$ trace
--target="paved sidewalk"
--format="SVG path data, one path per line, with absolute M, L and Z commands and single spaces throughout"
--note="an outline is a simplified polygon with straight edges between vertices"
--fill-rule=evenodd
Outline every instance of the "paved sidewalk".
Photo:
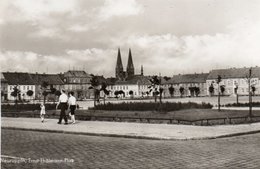
M 67 125 L 61 124 L 62 125 L 57 124 L 58 119 L 46 119 L 44 123 L 41 123 L 40 119 L 36 118 L 15 118 L 1 117 L 1 128 L 7 128 L 18 129 L 39 131 L 68 133 L 92 135 L 107 136 L 121 137 L 136 138 L 155 139 L 178 140 L 201 139 L 211 139 L 216 138 L 233 136 L 254 133 L 260 132 L 260 123 L 233 125 L 206 126 L 179 125 L 167 124 L 155 124 L 139 123 L 117 122 L 86 121 L 79 121 L 75 124 L 71 124 Z

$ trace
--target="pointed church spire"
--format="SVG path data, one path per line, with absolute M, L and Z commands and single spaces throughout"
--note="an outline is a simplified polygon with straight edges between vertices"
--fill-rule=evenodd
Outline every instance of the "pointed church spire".
M 123 66 L 121 57 L 120 48 L 118 48 L 117 62 L 116 63 L 115 74 L 116 78 L 122 78 L 123 76 Z
M 117 68 L 123 68 L 122 60 L 121 57 L 120 48 L 118 48 L 117 62 L 116 65 Z
M 127 68 L 133 68 L 134 67 L 132 58 L 131 49 L 129 49 L 128 61 Z
M 134 74 L 134 67 L 132 58 L 131 49 L 129 49 L 128 61 L 127 66 L 127 74 L 128 78 L 129 76 L 133 76 Z

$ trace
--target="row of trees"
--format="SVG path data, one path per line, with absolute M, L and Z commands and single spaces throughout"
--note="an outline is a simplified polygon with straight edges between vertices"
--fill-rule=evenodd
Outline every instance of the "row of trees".
M 209 90 L 209 92 L 211 96 L 214 95 L 214 91 L 215 89 L 213 85 L 213 83 L 211 83 L 211 84 L 208 90 Z M 220 86 L 220 91 L 221 95 L 225 95 L 224 94 L 226 90 L 226 89 L 225 85 L 220 85 L 219 88 Z M 251 90 L 253 95 L 255 95 L 256 89 L 257 88 L 253 85 L 251 85 Z M 237 94 L 238 94 L 238 87 L 240 86 L 236 85 L 234 89 L 234 93 Z
M 162 101 L 162 94 L 164 90 L 161 84 L 161 78 L 157 76 L 153 76 L 150 80 L 151 84 L 152 85 L 147 88 L 151 89 L 149 91 L 150 94 L 152 92 L 156 103 L 158 95 L 159 95 L 160 104 Z M 189 89 L 191 96 L 199 96 L 200 92 L 200 88 L 195 86 L 193 87 L 189 87 Z M 174 96 L 175 88 L 172 86 L 171 85 L 168 89 L 171 96 L 172 97 Z M 183 97 L 185 89 L 181 86 L 179 89 L 180 96 Z
M 251 80 L 252 80 L 252 68 L 250 68 L 248 74 L 245 78 L 246 78 L 248 85 L 249 104 L 249 113 L 248 117 L 251 122 L 252 120 L 252 94 L 254 94 L 256 90 L 255 85 Z M 225 85 L 220 85 L 221 80 L 222 82 L 222 78 L 219 74 L 216 80 L 216 82 L 218 86 L 218 111 L 220 111 L 220 90 L 223 94 L 225 90 L 224 91 L 223 87 L 221 87 Z M 238 103 L 238 84 L 236 84 L 235 89 L 234 87 L 235 93 L 237 96 L 237 105 Z M 212 83 L 209 89 L 209 93 L 214 92 L 214 90 L 213 83 Z
M 43 82 L 41 86 L 42 94 L 42 95 L 44 98 L 44 105 L 46 101 L 46 97 L 50 94 L 54 94 L 53 95 L 57 96 L 61 95 L 61 92 L 60 91 L 55 89 L 56 88 L 52 88 L 48 89 L 49 84 L 47 82 Z M 17 103 L 17 102 L 22 100 L 21 96 L 21 92 L 18 87 L 18 85 L 14 86 L 12 93 L 11 91 L 11 96 L 15 98 L 15 103 Z M 28 90 L 25 94 L 31 98 L 33 96 L 34 92 L 32 90 Z

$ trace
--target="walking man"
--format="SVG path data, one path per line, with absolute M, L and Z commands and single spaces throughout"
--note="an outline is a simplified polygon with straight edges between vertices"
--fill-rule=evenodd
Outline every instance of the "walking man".
M 70 92 L 69 95 L 69 99 L 68 100 L 70 112 L 71 116 L 72 124 L 75 124 L 75 116 L 76 102 L 76 98 L 74 96 L 74 92 Z
M 68 124 L 68 120 L 66 114 L 66 112 L 65 112 L 68 106 L 67 104 L 68 100 L 68 96 L 65 94 L 65 90 L 62 89 L 61 91 L 61 95 L 59 97 L 59 101 L 56 107 L 57 110 L 58 108 L 59 104 L 61 109 L 60 113 L 60 117 L 58 123 L 59 124 L 61 124 L 62 119 L 64 118 L 65 124 L 66 125 Z

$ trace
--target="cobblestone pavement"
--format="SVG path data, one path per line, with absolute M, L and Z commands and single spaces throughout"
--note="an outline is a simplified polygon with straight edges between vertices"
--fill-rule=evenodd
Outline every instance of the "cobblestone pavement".
M 134 168 L 181 168 L 185 169 L 192 168 L 206 169 L 211 168 L 235 168 L 239 169 L 243 168 L 260 168 L 260 134 L 247 135 L 243 136 L 209 140 L 170 141 L 133 139 L 106 137 L 102 137 L 79 135 L 56 133 L 37 132 L 29 131 L 2 129 L 2 143 L 1 147 L 2 159 L 1 168 L 17 168 L 21 169 L 42 168 L 46 169 L 59 168 L 111 168 L 115 169 Z

